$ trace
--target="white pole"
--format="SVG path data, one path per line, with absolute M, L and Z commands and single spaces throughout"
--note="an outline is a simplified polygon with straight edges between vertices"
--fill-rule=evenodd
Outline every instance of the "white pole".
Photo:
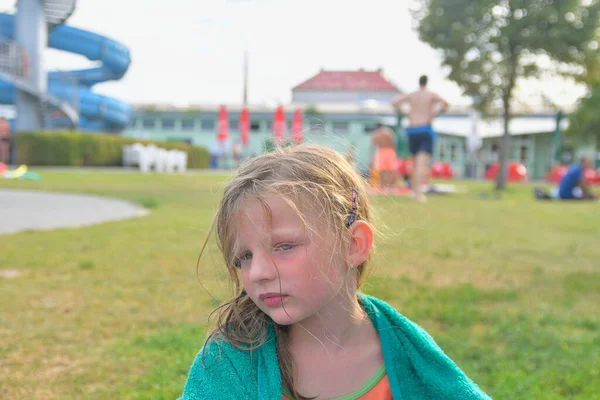
M 39 0 L 18 0 L 16 17 L 15 36 L 17 42 L 23 50 L 18 56 L 20 60 L 20 64 L 24 69 L 24 79 L 35 88 L 38 93 L 43 94 L 47 93 L 47 76 L 43 66 L 43 54 L 48 42 L 48 33 L 43 1 Z M 30 95 L 17 90 L 16 97 L 17 114 L 16 123 L 16 131 L 26 131 L 39 130 L 43 128 L 43 117 L 38 99 Z

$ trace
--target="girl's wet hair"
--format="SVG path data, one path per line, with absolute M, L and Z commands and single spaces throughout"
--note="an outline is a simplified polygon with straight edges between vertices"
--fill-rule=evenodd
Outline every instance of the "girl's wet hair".
M 251 351 L 265 342 L 268 324 L 273 323 L 277 336 L 280 367 L 283 383 L 293 393 L 297 395 L 293 382 L 291 354 L 287 348 L 288 326 L 280 326 L 274 323 L 256 305 L 244 291 L 236 264 L 236 224 L 249 199 L 261 201 L 266 213 L 270 212 L 264 200 L 271 196 L 278 196 L 295 210 L 309 232 L 317 232 L 314 226 L 317 222 L 326 224 L 334 239 L 331 245 L 332 257 L 344 255 L 351 238 L 350 222 L 356 220 L 371 221 L 372 214 L 364 180 L 342 155 L 327 147 L 319 145 L 300 145 L 294 147 L 279 149 L 244 162 L 235 175 L 226 185 L 211 230 L 216 232 L 217 243 L 222 253 L 233 284 L 234 297 L 213 311 L 216 318 L 216 327 L 207 340 L 221 338 L 242 350 Z M 368 260 L 356 267 L 356 283 L 360 286 Z

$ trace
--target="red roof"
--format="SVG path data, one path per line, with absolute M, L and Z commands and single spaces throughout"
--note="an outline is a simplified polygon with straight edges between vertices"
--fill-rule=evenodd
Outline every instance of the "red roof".
M 383 76 L 381 69 L 373 71 L 366 71 L 362 69 L 357 71 L 331 71 L 321 70 L 318 74 L 296 86 L 291 90 L 331 90 L 354 91 L 389 91 L 400 92 L 397 87 Z

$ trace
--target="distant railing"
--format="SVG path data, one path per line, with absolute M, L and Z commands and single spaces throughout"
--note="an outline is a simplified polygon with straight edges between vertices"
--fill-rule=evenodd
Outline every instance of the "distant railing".
M 70 105 L 73 110 L 79 114 L 80 105 L 79 88 L 79 82 L 68 72 L 58 72 L 54 71 L 49 86 L 56 85 L 58 91 L 51 90 L 51 93 Z M 44 117 L 45 123 L 47 129 L 58 129 L 69 128 L 71 124 L 70 118 L 59 107 L 48 105 L 44 111 L 45 115 Z
M 70 17 L 74 11 L 76 2 L 76 0 L 44 0 L 44 6 L 46 19 L 50 27 L 54 27 L 60 25 Z
M 7 74 L 16 78 L 26 79 L 29 74 L 29 67 L 27 54 L 24 49 L 12 40 L 0 39 L 0 72 Z
M 70 128 L 77 124 L 79 109 L 79 83 L 69 72 L 53 73 L 52 80 L 48 83 L 51 94 L 38 92 L 36 88 L 29 82 L 29 66 L 26 52 L 16 41 L 0 39 L 0 77 L 13 82 L 16 88 L 39 98 L 39 110 L 42 116 L 44 128 L 53 129 Z

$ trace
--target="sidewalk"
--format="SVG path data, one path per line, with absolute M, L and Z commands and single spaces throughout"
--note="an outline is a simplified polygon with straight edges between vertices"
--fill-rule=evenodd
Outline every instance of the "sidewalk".
M 88 195 L 4 189 L 0 189 L 0 234 L 8 234 L 26 230 L 49 230 L 68 227 L 72 228 L 92 225 L 104 222 L 143 216 L 147 215 L 149 211 L 133 203 L 121 200 Z

